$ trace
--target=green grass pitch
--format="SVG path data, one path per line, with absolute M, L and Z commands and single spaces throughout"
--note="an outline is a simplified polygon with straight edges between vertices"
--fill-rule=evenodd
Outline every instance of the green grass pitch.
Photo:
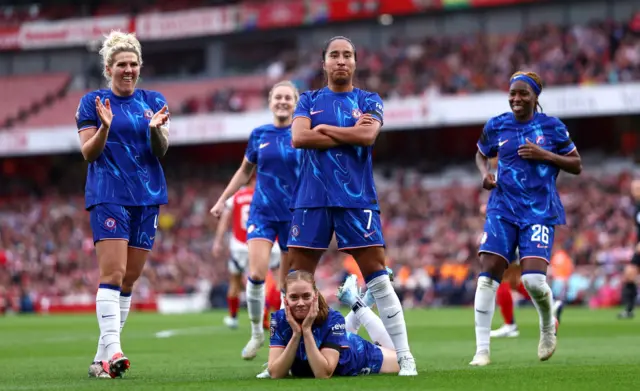
M 131 313 L 122 337 L 123 348 L 133 364 L 125 379 L 88 379 L 86 372 L 95 352 L 98 331 L 95 316 L 16 316 L 0 317 L 0 390 L 208 390 L 306 390 L 407 390 L 414 388 L 421 390 L 510 390 L 607 391 L 640 390 L 640 320 L 617 320 L 613 310 L 594 311 L 581 308 L 566 308 L 558 335 L 558 348 L 553 358 L 546 363 L 537 360 L 538 329 L 536 312 L 530 308 L 515 310 L 522 334 L 518 339 L 492 340 L 492 365 L 482 368 L 472 368 L 468 366 L 475 349 L 472 308 L 418 309 L 406 312 L 410 343 L 418 365 L 418 378 L 402 378 L 392 375 L 380 375 L 325 380 L 289 379 L 276 381 L 254 379 L 267 359 L 268 347 L 264 347 L 254 361 L 242 361 L 240 353 L 250 334 L 245 312 L 240 314 L 241 324 L 239 330 L 229 330 L 222 325 L 223 312 L 175 316 Z M 495 314 L 494 327 L 499 325 L 499 314 Z

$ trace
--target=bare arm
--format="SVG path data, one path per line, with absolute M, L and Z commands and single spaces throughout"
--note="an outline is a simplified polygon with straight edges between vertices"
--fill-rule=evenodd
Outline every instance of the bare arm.
M 224 211 L 218 223 L 214 240 L 214 246 L 221 246 L 224 235 L 228 230 L 230 224 L 231 218 L 231 209 L 227 207 Z
M 475 156 L 475 162 L 477 167 L 480 172 L 482 177 L 484 178 L 489 172 L 488 168 L 488 164 L 489 158 L 484 155 L 478 150 Z
M 315 131 L 311 130 L 311 120 L 304 117 L 297 117 L 292 124 L 292 143 L 295 148 L 301 148 L 324 149 L 332 148 L 341 144 L 329 136 Z
M 81 152 L 85 160 L 89 162 L 93 162 L 98 158 L 105 148 L 109 132 L 109 128 L 102 125 L 99 129 L 93 128 L 87 128 L 80 131 L 79 134 L 81 146 Z
M 339 358 L 339 353 L 337 350 L 329 348 L 325 348 L 320 351 L 316 345 L 316 341 L 310 328 L 303 331 L 304 344 L 309 364 L 314 374 L 315 378 L 330 378 L 335 370 L 337 366 Z
M 232 178 L 220 197 L 219 198 L 218 202 L 223 204 L 244 185 L 248 183 L 255 169 L 255 165 L 244 157 L 241 165 Z
M 150 135 L 152 153 L 159 158 L 164 157 L 168 149 L 169 145 L 169 129 L 165 126 L 160 126 L 156 127 L 151 127 L 150 129 L 151 137 Z
M 550 152 L 547 160 L 558 167 L 562 170 L 575 175 L 579 175 L 581 173 L 582 169 L 581 157 L 580 156 L 576 149 L 566 155 L 560 155 Z
M 295 359 L 297 349 L 300 343 L 301 334 L 294 332 L 290 340 L 285 348 L 277 347 L 273 347 L 269 349 L 268 367 L 268 371 L 272 379 L 279 379 L 287 376 Z
M 319 133 L 326 135 L 339 142 L 350 145 L 369 146 L 373 145 L 381 129 L 381 123 L 369 115 L 365 114 L 358 121 L 354 127 L 339 127 L 328 125 L 318 125 L 313 130 Z

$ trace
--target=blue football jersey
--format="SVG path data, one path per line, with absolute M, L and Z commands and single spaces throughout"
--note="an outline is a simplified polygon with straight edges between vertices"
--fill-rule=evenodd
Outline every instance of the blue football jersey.
M 77 127 L 79 131 L 90 128 L 98 128 L 102 125 L 96 112 L 95 99 L 98 95 L 104 104 L 106 98 L 110 100 L 113 117 L 105 148 L 98 158 L 89 164 L 85 189 L 85 205 L 87 209 L 100 203 L 111 203 L 126 206 L 142 206 L 166 204 L 168 200 L 165 177 L 160 161 L 151 151 L 149 123 L 154 114 L 166 104 L 166 99 L 158 92 L 136 89 L 133 95 L 128 97 L 118 97 L 109 88 L 91 92 L 82 97 L 76 115 Z
M 372 146 L 342 145 L 337 147 L 323 150 L 317 149 L 303 149 L 300 177 L 297 184 L 292 208 L 336 207 L 349 208 L 364 208 L 379 211 L 378 198 L 372 171 Z M 335 93 L 326 87 L 319 90 L 302 93 L 293 118 L 304 117 L 311 119 L 311 128 L 321 124 L 343 127 L 353 127 L 364 112 L 370 114 L 382 123 L 383 119 L 383 104 L 378 94 L 354 88 L 351 92 Z
M 292 216 L 289 208 L 300 170 L 299 165 L 301 151 L 294 148 L 292 142 L 290 126 L 279 128 L 271 124 L 255 128 L 250 135 L 245 154 L 246 159 L 257 166 L 257 178 L 253 200 L 250 209 L 250 219 L 264 219 L 268 221 L 290 221 Z
M 321 326 L 313 325 L 312 330 L 318 349 L 332 348 L 340 352 L 339 361 L 333 375 L 344 376 L 357 375 L 362 368 L 367 357 L 358 357 L 358 352 L 363 352 L 365 348 L 363 342 L 367 342 L 357 335 L 346 332 L 345 319 L 339 311 L 329 309 L 328 319 Z M 271 314 L 270 333 L 270 347 L 281 347 L 285 348 L 291 339 L 293 332 L 287 321 L 284 309 Z M 291 370 L 294 376 L 305 377 L 314 377 L 313 373 L 309 365 L 303 339 L 301 338 Z
M 530 122 L 518 122 L 510 112 L 490 119 L 486 124 L 477 146 L 481 153 L 488 157 L 498 156 L 497 187 L 492 190 L 487 207 L 487 213 L 494 213 L 516 223 L 554 225 L 565 224 L 565 213 L 556 186 L 556 179 L 560 170 L 557 166 L 540 161 L 523 159 L 518 154 L 518 148 L 529 140 L 546 150 L 562 155 L 570 154 L 576 148 L 565 125 L 557 118 L 540 113 L 536 113 Z

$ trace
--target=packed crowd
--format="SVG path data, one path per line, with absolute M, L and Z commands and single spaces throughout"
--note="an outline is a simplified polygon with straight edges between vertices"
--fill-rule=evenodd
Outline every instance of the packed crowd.
M 425 188 L 424 177 L 397 170 L 389 177 L 377 179 L 389 260 L 396 273 L 396 286 L 407 306 L 466 304 L 472 302 L 477 270 L 477 248 L 483 225 L 480 208 L 487 195 L 476 186 L 463 184 L 472 182 L 457 181 L 445 186 Z M 0 197 L 0 297 L 16 299 L 22 297 L 36 302 L 41 296 L 54 297 L 94 294 L 97 284 L 97 269 L 89 221 L 82 194 L 65 192 L 64 187 L 71 188 L 82 182 L 79 176 L 57 181 L 62 188 L 50 184 L 39 196 L 27 196 L 17 190 L 18 197 Z M 587 303 L 600 289 L 617 288 L 616 276 L 621 264 L 629 260 L 635 240 L 635 228 L 632 216 L 635 205 L 628 195 L 629 174 L 603 176 L 585 173 L 576 179 L 561 175 L 560 190 L 567 210 L 568 226 L 557 229 L 555 252 L 566 251 L 571 269 L 554 280 L 556 294 L 566 297 L 568 301 Z M 210 283 L 217 295 L 224 297 L 227 278 L 226 255 L 216 259 L 210 254 L 216 223 L 207 212 L 225 184 L 220 180 L 210 181 L 205 169 L 198 175 L 185 167 L 168 174 L 170 204 L 162 208 L 156 243 L 143 276 L 136 287 L 134 298 L 143 300 L 157 293 L 188 293 L 198 291 L 204 282 Z M 324 292 L 332 292 L 350 268 L 348 256 L 329 252 L 318 271 Z
M 362 88 L 378 92 L 383 99 L 419 95 L 428 90 L 443 94 L 463 94 L 506 89 L 508 77 L 518 70 L 532 70 L 541 75 L 546 86 L 619 83 L 640 80 L 640 12 L 627 23 L 616 22 L 611 20 L 594 22 L 587 25 L 559 26 L 548 24 L 527 27 L 518 34 L 508 34 L 497 36 L 482 34 L 425 37 L 419 41 L 394 37 L 388 45 L 374 48 L 358 47 L 358 60 L 357 83 Z M 318 56 L 321 47 L 295 51 L 288 51 L 265 67 L 265 73 L 274 80 L 289 77 L 302 90 L 322 88 L 325 79 Z M 243 111 L 248 97 L 240 91 L 229 91 L 225 95 L 235 95 L 237 100 L 233 108 L 222 104 L 215 104 L 216 94 L 199 106 L 210 111 Z M 189 113 L 197 103 L 192 101 L 184 105 L 184 112 Z M 265 107 L 267 93 L 263 95 Z

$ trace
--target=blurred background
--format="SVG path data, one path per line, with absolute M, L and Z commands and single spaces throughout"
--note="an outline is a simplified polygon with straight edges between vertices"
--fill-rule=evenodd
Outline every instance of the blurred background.
M 532 70 L 540 74 L 546 86 L 539 100 L 546 113 L 562 118 L 583 157 L 585 169 L 578 178 L 562 173 L 558 181 L 569 224 L 557 228 L 551 274 L 554 295 L 574 305 L 608 308 L 619 304 L 620 271 L 630 261 L 636 241 L 635 204 L 628 187 L 635 174 L 640 126 L 640 2 L 632 0 L 582 1 L 472 0 L 172 0 L 4 1 L 0 1 L 0 312 L 94 312 L 98 274 L 88 215 L 83 206 L 86 165 L 80 153 L 74 117 L 81 95 L 104 86 L 98 49 L 103 35 L 114 29 L 135 32 L 142 43 L 144 63 L 140 87 L 158 90 L 167 97 L 172 114 L 171 147 L 163 163 L 169 187 L 169 204 L 162 208 L 155 248 L 134 292 L 134 306 L 143 311 L 186 312 L 226 306 L 227 254 L 215 259 L 210 252 L 217 222 L 207 213 L 242 160 L 249 131 L 271 119 L 265 103 L 271 84 L 289 78 L 302 91 L 322 86 L 321 49 L 325 40 L 337 34 L 351 37 L 358 49 L 357 86 L 380 93 L 385 102 L 385 127 L 376 144 L 374 162 L 390 265 L 396 272 L 395 284 L 405 306 L 472 305 L 478 266 L 477 250 L 484 220 L 479 211 L 487 197 L 473 163 L 477 140 L 486 119 L 509 110 L 506 92 L 510 75 L 517 70 Z M 328 299 L 347 272 L 357 270 L 352 258 L 330 250 L 317 271 Z

